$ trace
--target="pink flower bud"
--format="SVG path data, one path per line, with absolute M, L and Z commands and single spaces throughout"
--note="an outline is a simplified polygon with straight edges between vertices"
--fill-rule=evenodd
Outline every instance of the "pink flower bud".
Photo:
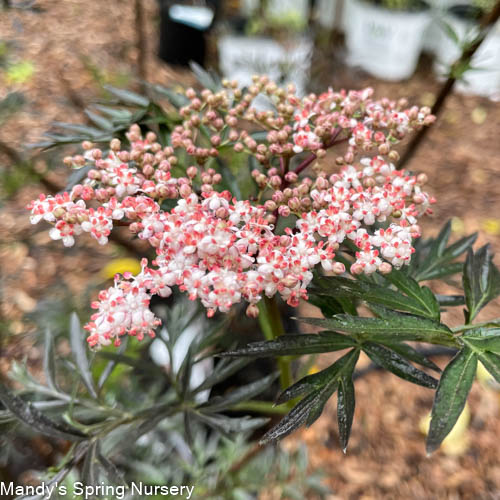
M 192 190 L 190 186 L 186 184 L 182 184 L 179 189 L 179 193 L 182 198 L 187 198 L 192 192 Z
M 344 273 L 345 271 L 345 266 L 343 263 L 339 262 L 335 262 L 332 267 L 332 270 L 334 273 L 339 275 Z M 352 271 L 352 268 L 351 269 Z
M 257 318 L 259 314 L 259 310 L 257 306 L 255 304 L 251 304 L 247 307 L 246 311 L 246 315 L 249 317 L 253 318 Z
M 392 265 L 387 262 L 382 262 L 379 267 L 379 272 L 383 274 L 389 274 L 392 270 Z

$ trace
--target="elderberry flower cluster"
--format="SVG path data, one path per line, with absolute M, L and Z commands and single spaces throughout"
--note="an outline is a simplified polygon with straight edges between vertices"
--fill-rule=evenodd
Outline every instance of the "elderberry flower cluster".
M 292 88 L 282 89 L 265 77 L 256 77 L 251 87 L 241 91 L 234 82 L 224 82 L 220 92 L 186 90 L 187 105 L 178 110 L 182 123 L 173 130 L 169 146 L 161 145 L 153 131 L 143 136 L 139 125 L 133 125 L 127 134 L 128 148 L 113 138 L 106 153 L 87 142 L 83 143 L 84 154 L 66 158 L 64 163 L 77 168 L 90 164 L 86 179 L 68 192 L 54 196 L 42 195 L 29 205 L 33 225 L 43 220 L 51 224 L 50 237 L 72 247 L 76 236 L 87 232 L 101 244 L 106 244 L 114 225 L 126 226 L 133 235 L 148 242 L 156 254 L 152 260 L 143 259 L 141 273 L 117 275 L 113 286 L 102 292 L 92 306 L 96 311 L 87 325 L 89 346 L 119 345 L 122 335 L 152 336 L 160 321 L 148 308 L 152 295 L 169 296 L 174 286 L 202 303 L 210 317 L 218 311 L 228 312 L 235 303 L 248 302 L 247 315 L 257 317 L 259 301 L 277 294 L 293 307 L 306 298 L 314 267 L 320 265 L 325 273 L 343 274 L 346 266 L 335 258 L 341 244 L 355 249 L 349 271 L 353 274 L 380 272 L 385 273 L 409 263 L 414 249 L 411 241 L 419 235 L 418 217 L 431 212 L 432 199 L 423 189 L 427 176 L 398 171 L 393 163 L 399 158 L 392 146 L 410 132 L 433 122 L 428 108 L 406 108 L 406 101 L 372 100 L 372 90 L 328 92 L 299 99 Z M 249 199 L 239 199 L 232 193 L 219 187 L 223 180 L 220 164 L 230 149 L 233 163 L 241 159 L 241 168 L 247 168 L 249 155 L 253 156 L 259 166 L 249 173 L 255 182 L 257 194 Z M 258 94 L 266 94 L 274 108 L 268 111 L 256 110 L 251 104 Z M 326 151 L 336 146 L 342 152 L 332 157 Z M 304 174 L 309 167 L 313 175 Z

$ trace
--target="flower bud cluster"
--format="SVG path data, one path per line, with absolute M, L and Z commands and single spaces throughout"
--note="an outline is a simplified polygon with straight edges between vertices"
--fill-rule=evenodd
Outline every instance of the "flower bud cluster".
M 312 94 L 299 101 L 292 86 L 282 90 L 266 77 L 256 77 L 246 92 L 226 80 L 220 92 L 186 90 L 187 104 L 179 110 L 183 122 L 173 130 L 169 147 L 161 145 L 152 131 L 143 136 L 139 126 L 133 125 L 126 136 L 131 146 L 124 148 L 118 139 L 112 140 L 106 153 L 88 142 L 83 143 L 84 154 L 66 158 L 65 163 L 74 167 L 90 166 L 85 180 L 67 193 L 41 197 L 29 205 L 33 225 L 43 220 L 53 225 L 49 235 L 67 246 L 74 245 L 74 236 L 87 231 L 101 244 L 105 244 L 115 224 L 128 226 L 131 233 L 148 242 L 157 254 L 151 264 L 144 260 L 141 274 L 117 276 L 113 287 L 101 292 L 93 307 L 97 310 L 87 325 L 89 345 L 96 348 L 114 342 L 118 345 L 122 335 L 151 336 L 160 322 L 148 308 L 152 295 L 169 296 L 174 285 L 194 300 L 200 300 L 211 317 L 216 311 L 227 312 L 240 301 L 248 302 L 247 315 L 256 317 L 260 299 L 278 294 L 289 304 L 296 307 L 306 296 L 316 266 L 320 265 L 325 272 L 339 274 L 346 272 L 344 264 L 335 259 L 335 253 L 343 242 L 356 249 L 350 268 L 352 274 L 380 272 L 385 273 L 409 263 L 413 252 L 412 239 L 419 236 L 418 218 L 431 211 L 432 198 L 422 189 L 427 178 L 396 170 L 393 163 L 398 156 L 391 146 L 411 131 L 433 122 L 428 109 L 405 108 L 406 102 L 372 101 L 372 90 Z M 258 167 L 251 172 L 258 193 L 254 199 L 237 199 L 233 193 L 219 189 L 224 173 L 214 159 L 229 148 L 255 157 Z M 274 111 L 260 111 L 251 106 L 254 98 L 263 93 L 274 103 Z M 325 158 L 326 150 L 337 145 L 344 149 L 332 166 Z M 288 217 L 285 230 L 277 231 L 278 218 Z M 176 200 L 174 208 L 166 209 L 164 200 Z M 264 128 L 265 134 L 254 135 L 251 128 Z M 305 176 L 303 172 L 310 164 L 314 175 Z

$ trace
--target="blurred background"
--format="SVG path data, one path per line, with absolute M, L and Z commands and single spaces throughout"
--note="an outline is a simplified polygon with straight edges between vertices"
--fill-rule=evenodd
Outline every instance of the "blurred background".
M 0 372 L 5 375 L 19 361 L 26 360 L 35 373 L 43 359 L 37 334 L 44 326 L 66 321 L 70 311 L 88 304 L 90 296 L 115 274 L 126 259 L 135 259 L 137 249 L 124 240 L 103 248 L 84 238 L 75 248 L 67 249 L 49 239 L 46 227 L 31 227 L 25 205 L 40 192 L 56 192 L 65 185 L 68 174 L 61 161 L 66 154 L 76 152 L 75 146 L 43 150 L 55 138 L 43 136 L 59 122 L 90 125 L 89 105 L 112 98 L 105 85 L 148 94 L 146 82 L 176 89 L 196 84 L 189 62 L 247 85 L 255 73 L 267 74 L 279 83 L 294 83 L 301 94 L 327 89 L 374 87 L 376 97 L 408 98 L 411 104 L 433 106 L 453 63 L 477 36 L 480 23 L 494 7 L 494 0 L 314 0 L 218 0 L 191 2 L 156 0 L 3 0 L 0 4 L 0 307 L 1 339 Z M 500 394 L 480 376 L 472 391 L 469 416 L 445 448 L 431 458 L 424 456 L 423 422 L 432 403 L 432 393 L 383 373 L 375 372 L 357 381 L 358 401 L 349 452 L 345 457 L 338 448 L 333 406 L 311 428 L 286 439 L 286 446 L 294 450 L 303 440 L 309 445 L 310 467 L 323 469 L 331 500 L 396 498 L 438 499 L 500 499 Z M 451 219 L 454 238 L 479 230 L 479 245 L 490 241 L 496 252 L 500 247 L 500 23 L 496 22 L 472 59 L 470 67 L 460 68 L 461 78 L 446 101 L 436 124 L 407 163 L 407 168 L 429 175 L 429 190 L 436 198 L 435 215 L 424 222 L 424 236 L 434 236 L 445 221 Z M 51 464 L 51 448 L 41 441 L 19 452 L 43 465 Z M 482 312 L 479 320 L 500 316 L 498 299 Z M 62 341 L 57 349 L 70 349 Z M 261 498 L 274 498 L 270 491 Z M 0 462 L 5 471 L 10 465 Z

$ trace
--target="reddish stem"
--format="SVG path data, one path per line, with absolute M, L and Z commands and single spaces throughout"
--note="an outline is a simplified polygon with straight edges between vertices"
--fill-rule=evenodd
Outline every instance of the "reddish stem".
M 298 165 L 294 172 L 298 175 L 313 162 L 316 160 L 317 156 L 315 153 L 311 153 L 311 155 Z M 333 134 L 329 141 L 324 144 L 324 149 L 328 149 L 333 146 L 343 141 L 347 139 L 339 140 L 341 141 L 336 141 L 336 139 L 343 129 L 337 128 Z

